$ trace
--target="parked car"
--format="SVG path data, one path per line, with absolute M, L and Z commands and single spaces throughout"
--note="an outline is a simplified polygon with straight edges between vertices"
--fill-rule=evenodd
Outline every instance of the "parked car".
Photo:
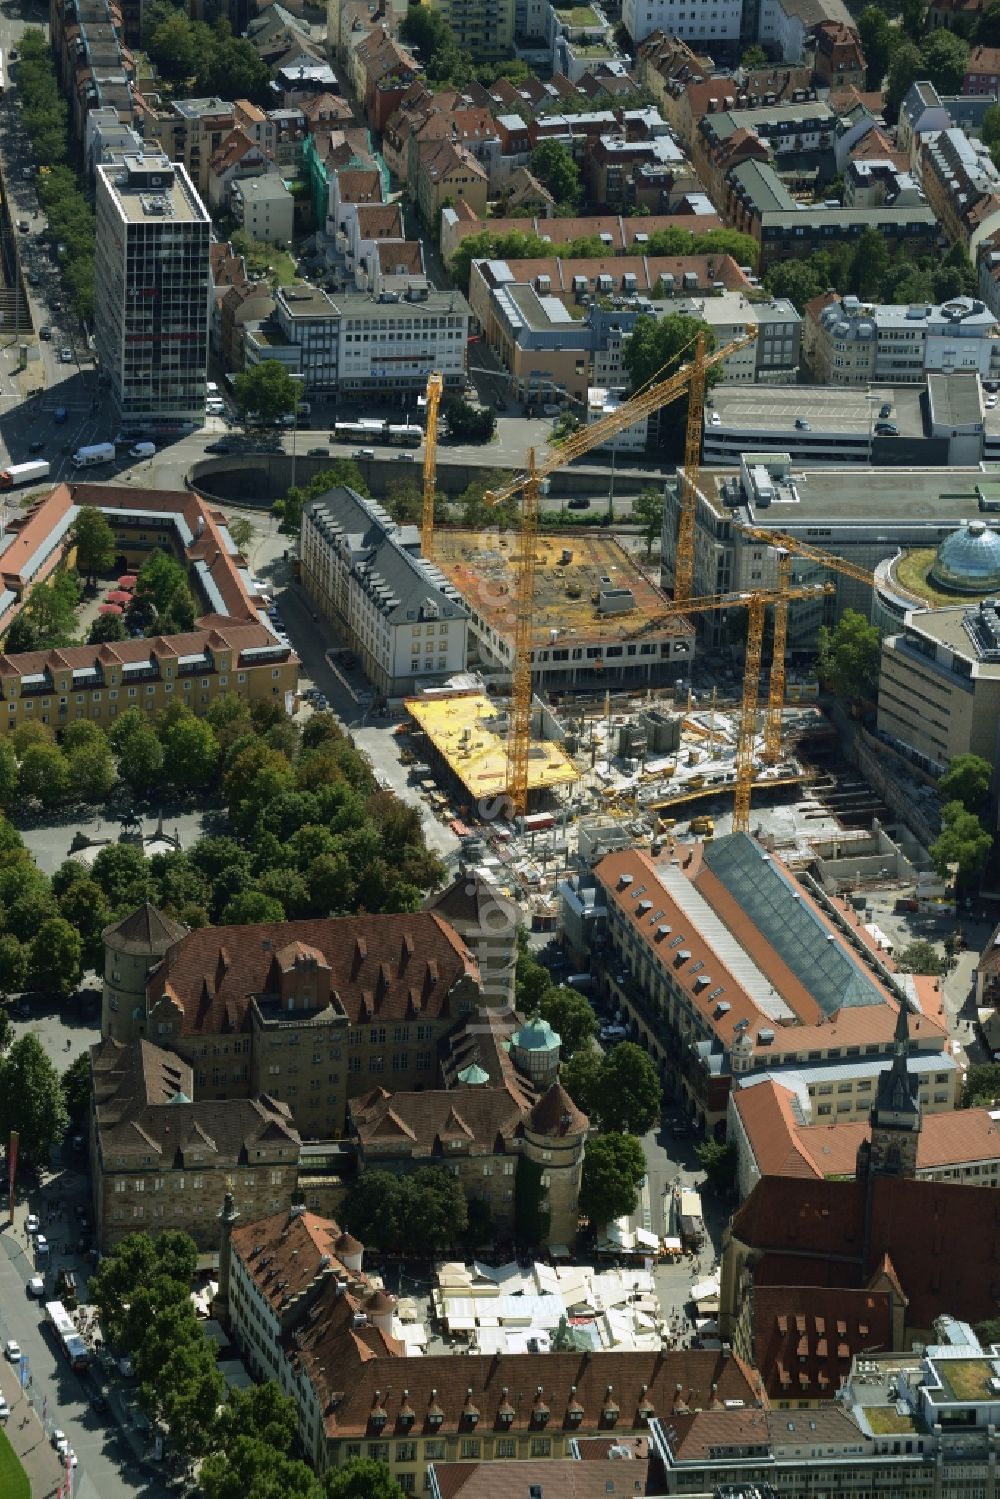
M 800 417 L 796 419 L 794 425 L 797 430 L 806 431 L 811 431 L 811 424 L 805 419 Z
M 28 1295 L 36 1299 L 41 1300 L 45 1293 L 45 1286 L 44 1279 L 40 1276 L 34 1276 L 29 1281 L 27 1285 L 27 1291 Z
M 413 463 L 415 460 L 414 455 L 410 453 L 399 453 L 394 456 L 394 460 L 398 462 L 404 462 Z
M 39 336 L 44 341 L 51 341 L 52 333 L 51 326 L 47 325 L 41 325 L 39 332 Z
M 568 502 L 568 508 L 573 509 L 590 509 L 590 499 L 586 497 L 577 496 L 572 498 Z
M 17 227 L 20 233 L 30 233 L 30 222 L 24 218 L 17 221 Z
M 60 350 L 59 358 L 62 363 L 73 363 L 73 353 L 72 349 L 68 347 L 65 347 Z
M 10 1363 L 19 1363 L 21 1356 L 21 1351 L 19 1343 L 16 1340 L 8 1339 L 5 1345 L 5 1356 Z
M 879 415 L 879 419 L 885 419 L 890 417 L 892 412 L 892 406 L 890 402 L 885 402 L 880 406 Z
M 55 1428 L 51 1435 L 51 1444 L 57 1452 L 62 1452 L 68 1445 L 68 1440 L 64 1432 L 59 1428 Z
M 38 1232 L 35 1237 L 35 1254 L 38 1259 L 46 1259 L 49 1255 L 49 1244 L 46 1236 Z
M 885 436 L 899 436 L 899 428 L 894 424 L 887 421 L 879 421 L 875 423 L 874 431 L 876 435 Z
M 28 281 L 30 286 L 38 286 L 41 280 L 40 275 L 34 271 L 30 271 L 28 274 Z
M 27 1215 L 25 1226 L 26 1231 L 29 1235 L 33 1235 L 40 1229 L 40 1220 L 36 1214 L 31 1213 Z
M 0 1422 L 4 1422 L 10 1417 L 10 1408 L 6 1398 L 0 1395 Z
M 233 444 L 223 441 L 217 441 L 206 445 L 205 452 L 213 454 L 223 454 L 233 452 Z
M 28 447 L 29 454 L 39 453 L 44 451 L 45 445 L 42 441 L 35 441 L 29 442 Z
M 321 447 L 314 447 L 307 450 L 307 456 L 317 456 L 330 457 L 327 448 Z

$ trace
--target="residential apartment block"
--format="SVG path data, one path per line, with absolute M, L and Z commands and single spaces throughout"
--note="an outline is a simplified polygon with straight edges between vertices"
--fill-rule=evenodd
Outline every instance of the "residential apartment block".
M 943 231 L 951 241 L 962 245 L 974 261 L 979 244 L 1000 228 L 1000 174 L 982 141 L 971 139 L 962 129 L 948 128 L 927 136 L 920 150 L 919 167 L 923 189 Z
M 310 286 L 292 286 L 276 292 L 274 316 L 265 323 L 246 326 L 244 334 L 248 366 L 273 358 L 305 376 L 306 389 L 422 394 L 431 371 L 441 370 L 447 387 L 463 386 L 470 307 L 460 293 L 429 291 L 423 269 L 411 276 L 404 271 L 402 290 L 380 294 L 379 298 L 358 291 L 331 295 Z
M 109 160 L 97 167 L 95 338 L 102 369 L 110 381 L 111 394 L 123 422 L 141 425 L 163 421 L 203 423 L 205 410 L 210 300 L 210 258 L 211 220 L 183 166 L 171 162 L 163 154 L 125 154 L 119 162 Z
M 795 1072 L 811 1098 L 829 1097 L 854 1117 L 869 1108 L 876 1079 L 892 1051 L 899 1007 L 913 1007 L 911 1068 L 932 1110 L 954 1108 L 958 1078 L 934 981 L 895 974 L 888 959 L 855 936 L 855 927 L 817 885 L 795 874 L 744 833 L 687 849 L 682 862 L 672 861 L 670 847 L 659 860 L 634 850 L 607 854 L 589 876 L 564 882 L 560 894 L 570 920 L 586 908 L 594 931 L 607 932 L 598 985 L 628 1017 L 633 1035 L 659 1065 L 669 1093 L 708 1134 L 724 1132 L 732 1082 L 759 1073 Z
M 286 1106 L 265 1095 L 216 1103 L 197 1101 L 190 1067 L 174 1054 L 144 1040 L 124 1044 L 108 1039 L 91 1048 L 90 1158 L 97 1243 L 105 1254 L 126 1234 L 145 1231 L 154 1235 L 166 1229 L 189 1233 L 201 1251 L 217 1248 L 220 1241 L 219 1204 L 228 1191 L 248 1217 L 286 1209 L 295 1195 L 300 1141 Z
M 806 307 L 806 341 L 811 374 L 822 385 L 924 385 L 929 373 L 976 372 L 982 379 L 1000 379 L 1000 337 L 996 317 L 981 300 L 959 296 L 944 304 L 891 305 L 862 303 L 857 297 L 826 294 Z
M 440 13 L 449 24 L 459 48 L 470 52 L 476 61 L 509 57 L 513 52 L 514 38 L 515 0 L 433 0 L 433 8 Z
M 386 1463 L 405 1494 L 428 1492 L 430 1465 L 446 1460 L 467 1464 L 495 1459 L 542 1459 L 557 1459 L 573 1452 L 581 1438 L 604 1436 L 624 1445 L 647 1439 L 659 1411 L 669 1411 L 682 1391 L 690 1411 L 706 1410 L 727 1401 L 751 1408 L 756 1401 L 751 1374 L 739 1358 L 716 1350 L 674 1350 L 655 1353 L 596 1350 L 499 1355 L 408 1352 L 393 1297 L 364 1274 L 362 1245 L 332 1222 L 298 1210 L 244 1223 L 227 1204 L 229 1235 L 220 1260 L 220 1290 L 225 1287 L 229 1327 L 251 1370 L 258 1378 L 272 1378 L 296 1401 L 300 1440 L 307 1458 L 320 1473 L 365 1455 Z
M 418 685 L 442 680 L 464 670 L 467 664 L 469 615 L 459 593 L 435 565 L 421 556 L 419 532 L 415 526 L 399 526 L 378 503 L 342 486 L 311 502 L 304 509 L 299 546 L 302 584 L 312 600 L 360 657 L 366 675 L 383 697 L 400 697 L 417 690 Z
M 748 1196 L 763 1175 L 801 1175 L 819 1180 L 854 1177 L 859 1149 L 872 1136 L 870 1119 L 852 1117 L 839 1092 L 813 1097 L 788 1074 L 750 1078 L 730 1094 L 727 1137 L 737 1148 L 737 1183 L 741 1198 Z M 914 1172 L 919 1179 L 959 1181 L 978 1185 L 1000 1184 L 1000 1140 L 989 1108 L 925 1112 L 917 1144 Z M 943 1075 L 940 1085 L 932 1075 L 920 1087 L 927 1098 L 946 1086 Z

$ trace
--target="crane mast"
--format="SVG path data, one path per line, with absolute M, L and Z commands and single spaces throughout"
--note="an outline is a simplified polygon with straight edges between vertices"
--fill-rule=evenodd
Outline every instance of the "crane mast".
M 443 374 L 439 371 L 432 371 L 428 377 L 426 389 L 426 420 L 421 529 L 421 552 L 428 560 L 432 559 L 434 528 L 434 511 L 436 484 L 436 459 L 438 416 L 443 387 Z

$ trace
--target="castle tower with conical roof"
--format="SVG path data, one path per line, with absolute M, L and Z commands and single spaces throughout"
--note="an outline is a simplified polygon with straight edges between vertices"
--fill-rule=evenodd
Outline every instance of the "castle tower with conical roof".
M 165 915 L 148 901 L 117 922 L 107 927 L 102 934 L 105 955 L 102 1006 L 102 1037 L 125 1042 L 143 1038 L 146 1034 L 146 989 L 149 976 L 171 946 L 188 934 L 188 928 Z

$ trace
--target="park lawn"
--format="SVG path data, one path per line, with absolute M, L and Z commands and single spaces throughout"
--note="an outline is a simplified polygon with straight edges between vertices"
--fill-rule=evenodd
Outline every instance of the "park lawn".
M 31 1499 L 29 1480 L 4 1431 L 0 1427 L 0 1492 L 4 1499 Z

